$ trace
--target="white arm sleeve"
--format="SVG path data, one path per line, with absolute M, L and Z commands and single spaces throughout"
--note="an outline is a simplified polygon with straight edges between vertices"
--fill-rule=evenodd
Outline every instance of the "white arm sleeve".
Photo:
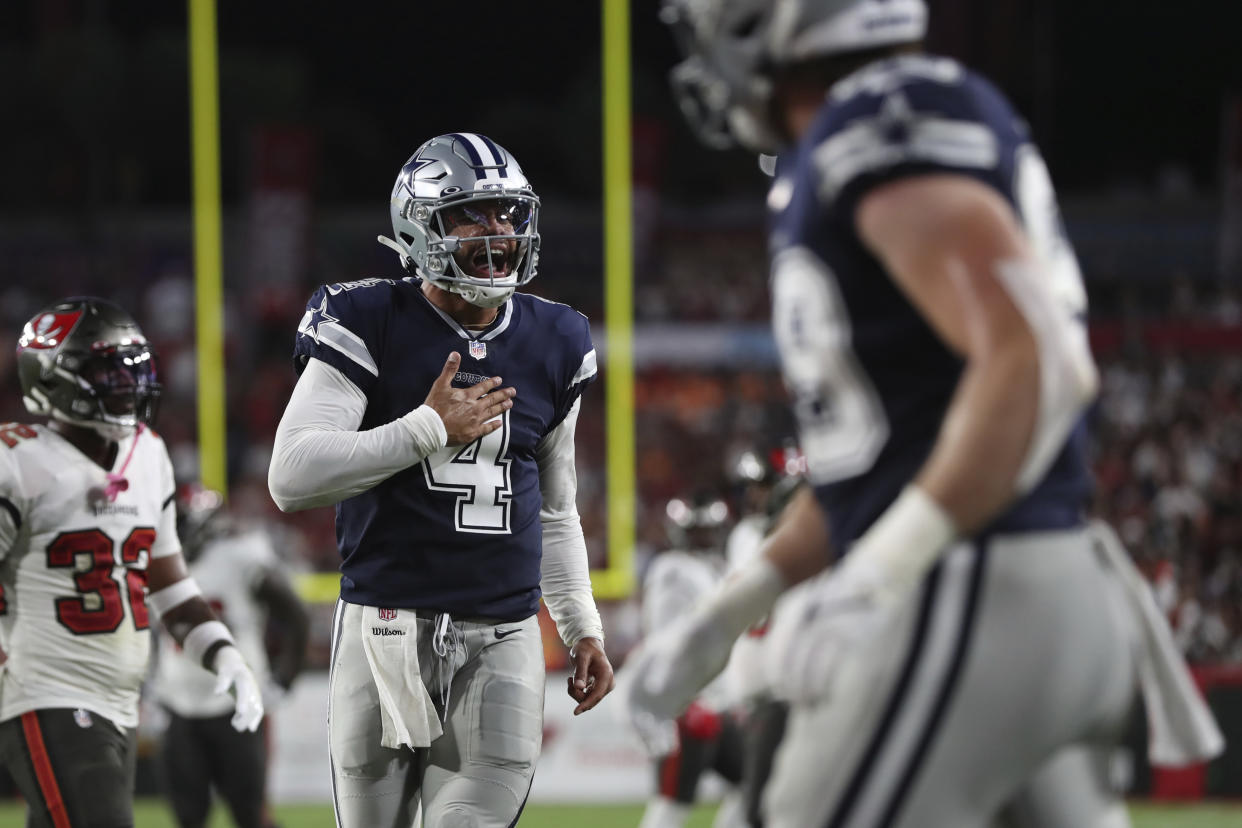
M 297 383 L 277 430 L 268 478 L 270 494 L 280 509 L 286 512 L 333 504 L 372 488 L 390 476 L 418 462 L 445 445 L 448 437 L 438 414 L 426 404 L 389 423 L 364 431 L 357 431 L 368 404 L 364 393 L 337 369 L 311 357 Z
M 542 440 L 537 451 L 543 505 L 540 514 L 543 533 L 543 549 L 541 587 L 545 603 L 562 639 L 567 646 L 574 647 L 582 638 L 591 637 L 603 640 L 602 623 L 592 595 L 586 545 L 576 504 L 576 475 L 574 438 L 580 400 L 575 402 L 565 419 Z

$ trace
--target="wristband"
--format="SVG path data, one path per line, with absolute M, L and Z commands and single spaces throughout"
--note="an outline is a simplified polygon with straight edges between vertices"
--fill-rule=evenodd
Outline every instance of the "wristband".
M 876 575 L 885 584 L 899 588 L 915 583 L 925 574 L 947 546 L 957 538 L 957 530 L 950 515 L 918 485 L 910 484 L 852 547 L 841 564 L 842 576 L 862 573 L 864 581 L 870 580 L 868 573 Z
M 201 590 L 192 576 L 187 576 L 161 589 L 150 593 L 146 600 L 147 605 L 159 615 L 163 615 L 172 609 L 201 594 Z
M 206 667 L 205 659 L 209 652 L 213 652 L 217 644 L 233 645 L 234 641 L 230 632 L 224 624 L 216 619 L 195 625 L 186 636 L 182 643 L 183 650 L 194 662 Z
M 730 641 L 740 636 L 742 632 L 769 612 L 787 586 L 784 578 L 774 563 L 765 554 L 760 554 L 726 581 L 725 585 L 708 601 L 703 610 L 726 634 Z

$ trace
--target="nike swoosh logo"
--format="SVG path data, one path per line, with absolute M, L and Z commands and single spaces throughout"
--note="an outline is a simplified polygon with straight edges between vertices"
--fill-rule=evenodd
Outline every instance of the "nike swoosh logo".
M 516 628 L 512 629 L 503 631 L 498 629 L 494 630 L 495 638 L 498 639 L 502 639 L 506 637 L 515 633 L 519 632 L 521 628 Z

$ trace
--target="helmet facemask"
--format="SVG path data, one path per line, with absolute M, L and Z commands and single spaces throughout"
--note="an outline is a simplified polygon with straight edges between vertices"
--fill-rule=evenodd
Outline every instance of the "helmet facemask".
M 391 204 L 394 238 L 379 237 L 380 242 L 398 252 L 403 266 L 442 289 L 455 293 L 474 305 L 491 309 L 504 303 L 517 288 L 529 282 L 537 273 L 539 245 L 538 222 L 539 202 L 514 159 L 506 151 L 479 135 L 455 134 L 431 139 L 405 164 L 394 188 Z M 490 158 L 504 163 L 482 165 L 478 148 L 489 148 Z

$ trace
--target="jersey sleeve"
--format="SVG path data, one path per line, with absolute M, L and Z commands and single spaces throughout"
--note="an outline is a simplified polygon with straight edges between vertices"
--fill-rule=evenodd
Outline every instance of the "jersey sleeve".
M 170 556 L 181 552 L 181 546 L 176 526 L 176 482 L 172 463 L 162 439 L 151 435 L 158 440 L 159 460 L 158 484 L 161 508 L 156 529 L 156 537 L 149 554 L 151 559 L 155 559 Z
M 15 547 L 22 528 L 23 522 L 26 518 L 27 506 L 21 484 L 18 465 L 14 456 L 0 445 L 0 560 L 4 559 Z
M 808 156 L 820 200 L 849 216 L 864 194 L 879 185 L 902 177 L 939 173 L 964 174 L 998 187 L 1003 159 L 1001 130 L 1024 129 L 1003 99 L 988 83 L 947 59 L 919 58 L 874 68 L 834 89 L 827 113 L 812 129 L 814 147 Z
M 567 341 L 564 369 L 564 380 L 556 399 L 555 418 L 549 427 L 549 431 L 557 427 L 568 415 L 588 385 L 594 380 L 598 373 L 596 353 L 592 341 L 589 322 L 585 316 L 566 307 L 566 312 L 560 325 Z
M 379 347 L 387 317 L 386 282 L 379 280 L 372 284 L 325 285 L 316 290 L 308 302 L 296 333 L 294 355 L 295 369 L 300 373 L 311 356 L 336 368 L 365 393 L 369 393 L 378 377 L 380 360 Z

